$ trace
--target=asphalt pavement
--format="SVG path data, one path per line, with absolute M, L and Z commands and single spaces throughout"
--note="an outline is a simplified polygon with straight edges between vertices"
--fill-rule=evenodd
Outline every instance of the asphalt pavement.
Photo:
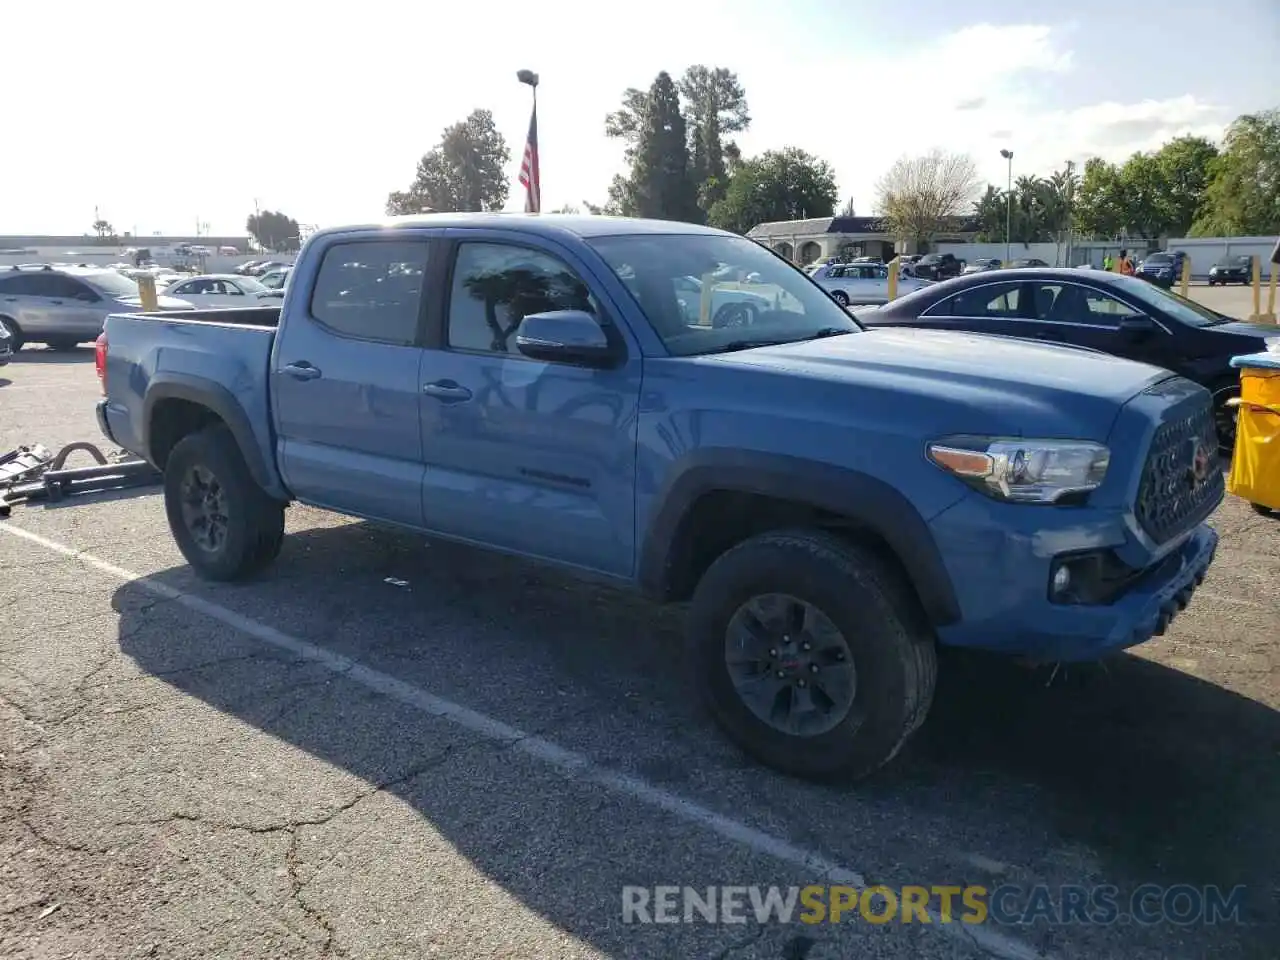
M 1280 526 L 1230 499 L 1213 518 L 1223 541 L 1212 575 L 1168 635 L 1101 666 L 1029 670 L 981 658 L 946 658 L 934 711 L 918 737 L 883 775 L 855 787 L 814 787 L 762 769 L 730 747 L 695 704 L 681 662 L 681 614 L 529 564 L 300 507 L 290 508 L 283 555 L 259 581 L 226 587 L 195 580 L 172 543 L 156 491 L 142 490 L 47 507 L 18 507 L 0 527 L 0 949 L 2 957 L 324 957 L 961 958 L 976 957 L 1275 958 L 1280 940 L 1280 657 L 1276 654 Z M 855 915 L 838 924 L 624 923 L 623 887 L 809 884 L 1033 887 L 1116 886 L 1122 901 L 1142 884 L 1245 887 L 1236 921 L 1000 924 L 869 922 Z M 31 349 L 0 371 L 0 450 L 35 439 L 49 446 L 98 438 L 91 411 L 98 392 L 90 349 L 67 355 Z

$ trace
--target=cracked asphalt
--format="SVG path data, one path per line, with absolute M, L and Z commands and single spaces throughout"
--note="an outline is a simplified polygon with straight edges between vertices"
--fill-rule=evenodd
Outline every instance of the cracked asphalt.
M 884 775 L 856 787 L 817 787 L 762 770 L 726 744 L 691 699 L 681 663 L 680 614 L 544 569 L 305 508 L 291 508 L 281 560 L 255 583 L 222 587 L 193 579 L 172 543 L 154 489 L 45 508 L 19 508 L 2 524 L 37 537 L 0 536 L 0 956 L 25 958 L 620 957 L 657 958 L 963 958 L 989 956 L 1274 958 L 1280 955 L 1280 655 L 1280 526 L 1229 500 L 1214 518 L 1223 542 L 1212 576 L 1168 635 L 1100 667 L 1074 668 L 1055 677 L 977 658 L 946 658 L 935 709 L 920 735 Z M 940 924 L 738 925 L 622 923 L 623 885 L 808 884 L 857 875 L 868 883 L 1022 885 L 1245 884 L 1240 923 L 1000 927 L 994 940 Z M 97 393 L 90 350 L 60 356 L 32 349 L 0 371 L 0 443 L 99 441 L 91 412 Z

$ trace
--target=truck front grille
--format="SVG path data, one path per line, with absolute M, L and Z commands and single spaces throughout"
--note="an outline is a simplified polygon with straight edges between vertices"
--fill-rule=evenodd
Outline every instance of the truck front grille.
M 1210 398 L 1206 395 L 1192 412 L 1166 422 L 1157 429 L 1144 468 L 1136 503 L 1136 517 L 1148 536 L 1158 544 L 1162 544 L 1201 522 L 1216 508 L 1224 493 L 1224 478 L 1218 454 L 1218 443 Z

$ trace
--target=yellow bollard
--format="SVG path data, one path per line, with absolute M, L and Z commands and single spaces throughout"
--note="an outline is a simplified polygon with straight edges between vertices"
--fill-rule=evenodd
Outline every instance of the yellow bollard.
M 888 277 L 887 299 L 891 301 L 896 298 L 897 294 L 900 269 L 901 269 L 901 257 L 897 256 L 887 265 Z
M 712 320 L 712 295 L 716 279 L 713 273 L 709 273 L 701 276 L 701 290 L 699 314 L 699 326 L 711 326 Z
M 1261 284 L 1260 257 L 1256 255 L 1251 257 L 1252 269 L 1253 312 L 1249 319 L 1253 322 L 1260 322 L 1262 318 L 1261 303 Z
M 153 275 L 145 274 L 137 278 L 142 309 L 147 312 L 153 312 L 158 310 L 158 302 L 155 279 Z
M 1180 293 L 1183 298 L 1187 298 L 1191 275 L 1191 261 L 1190 257 L 1184 255 L 1180 283 Z
M 1272 264 L 1271 266 L 1268 287 L 1268 293 L 1267 312 L 1261 316 L 1263 321 L 1273 323 L 1277 322 L 1276 306 L 1277 280 L 1280 275 L 1280 264 Z

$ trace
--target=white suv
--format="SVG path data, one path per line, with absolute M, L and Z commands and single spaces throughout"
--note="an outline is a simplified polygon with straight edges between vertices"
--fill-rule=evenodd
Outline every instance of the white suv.
M 101 333 L 106 316 L 113 313 L 142 311 L 138 284 L 114 270 L 103 268 L 56 267 L 49 265 L 25 265 L 0 269 L 0 325 L 8 332 L 12 350 L 16 353 L 25 343 L 40 342 L 59 350 L 72 349 L 79 343 L 92 342 Z M 190 302 L 160 295 L 157 306 L 163 310 L 195 309 Z

